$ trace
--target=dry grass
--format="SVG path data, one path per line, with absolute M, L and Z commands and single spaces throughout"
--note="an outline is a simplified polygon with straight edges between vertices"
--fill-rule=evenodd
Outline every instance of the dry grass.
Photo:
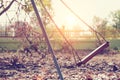
M 26 69 L 24 68 L 19 68 L 15 69 L 11 68 L 14 70 L 9 69 L 9 68 L 4 70 L 0 69 L 0 76 L 4 73 L 9 74 L 14 73 L 13 75 L 6 77 L 7 78 L 5 80 L 50 80 L 48 79 L 53 80 L 58 80 L 58 75 L 53 61 L 50 54 L 48 55 L 43 59 L 40 59 L 38 55 L 38 57 L 33 57 L 27 58 L 24 60 L 25 62 L 20 61 L 21 64 L 22 62 L 24 66 L 25 64 Z M 115 72 L 111 72 L 103 71 L 105 73 L 99 74 L 99 71 L 94 71 L 90 69 L 92 67 L 90 66 L 89 66 L 90 68 L 81 66 L 78 68 L 74 67 L 76 68 L 69 68 L 69 69 L 64 66 L 66 63 L 66 65 L 73 64 L 74 64 L 74 62 L 73 55 L 70 53 L 60 53 L 60 52 L 55 54 L 57 58 L 59 64 L 61 68 L 61 70 L 65 79 L 66 80 L 81 80 L 82 76 L 85 77 L 90 77 L 94 80 L 94 77 L 98 77 L 98 75 L 104 75 L 109 75 L 110 73 L 114 74 L 118 75 L 119 79 L 120 78 L 119 76 L 120 72 L 119 71 L 114 73 Z M 116 63 L 117 65 L 120 64 L 120 53 L 116 53 L 118 54 L 101 54 L 101 55 L 99 54 L 97 55 L 89 61 L 88 60 L 88 64 L 91 63 L 89 64 L 96 62 L 101 64 L 103 62 L 101 61 L 106 61 L 108 63 Z M 3 58 L 8 57 L 10 58 L 16 54 L 17 53 L 0 53 L 0 59 L 5 59 Z M 89 53 L 90 52 L 86 53 L 81 51 L 82 52 L 78 55 L 83 58 L 83 57 Z M 5 76 L 0 78 L 0 80 L 4 80 Z M 84 56 L 82 53 L 85 53 Z M 96 66 L 98 67 L 101 65 Z M 85 80 L 87 79 L 82 79 Z M 27 72 L 26 70 L 27 68 Z M 105 80 L 107 80 L 106 78 Z
M 105 60 L 107 62 L 117 62 L 115 63 L 119 62 L 120 58 L 120 53 L 116 54 L 112 54 L 114 55 L 110 54 L 97 55 L 94 57 L 92 57 L 94 58 L 89 61 L 101 61 Z

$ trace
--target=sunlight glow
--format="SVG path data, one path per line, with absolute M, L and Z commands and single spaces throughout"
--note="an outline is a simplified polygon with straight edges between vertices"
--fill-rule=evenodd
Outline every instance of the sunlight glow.
M 77 23 L 74 17 L 75 16 L 69 15 L 65 17 L 65 29 L 72 30 Z
M 110 12 L 120 9 L 120 4 L 119 6 L 120 0 L 64 0 L 65 3 L 71 8 L 73 8 L 71 9 L 75 11 L 73 12 L 76 12 L 84 21 L 90 25 L 92 25 L 92 20 L 94 16 L 97 16 L 103 18 L 109 18 L 109 16 Z M 64 18 L 69 15 L 68 14 L 72 13 L 59 1 L 61 0 L 52 0 L 52 6 L 55 13 L 54 18 L 54 19 L 59 26 L 61 26 L 65 24 L 63 18 Z M 68 22 L 69 24 L 69 21 Z M 81 27 L 81 24 L 80 25 Z M 84 28 L 85 30 L 85 27 Z

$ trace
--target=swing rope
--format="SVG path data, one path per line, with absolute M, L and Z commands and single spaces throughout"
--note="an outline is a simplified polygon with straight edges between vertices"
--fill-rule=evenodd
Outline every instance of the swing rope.
M 85 25 L 88 26 L 92 31 L 95 32 L 98 38 L 98 35 L 106 42 L 101 45 L 99 47 L 92 51 L 89 55 L 87 55 L 85 58 L 82 59 L 81 61 L 77 63 L 77 66 L 80 66 L 81 64 L 84 64 L 87 63 L 90 59 L 93 58 L 97 53 L 101 52 L 103 49 L 107 48 L 109 46 L 109 43 L 100 32 L 97 32 L 95 29 L 92 28 L 90 25 L 87 24 L 83 19 L 80 18 L 70 7 L 68 7 L 68 5 L 65 4 L 65 2 L 63 2 L 63 0 L 60 0 L 63 4 L 72 13 L 82 22 L 83 22 Z M 99 34 L 97 35 L 97 34 Z M 99 38 L 98 39 L 99 39 Z
M 80 16 L 73 11 L 63 0 L 60 0 L 63 5 L 72 13 L 82 22 L 87 26 L 94 32 L 100 35 L 105 42 L 107 42 L 107 41 L 102 34 L 97 31 L 96 30 L 91 27 L 93 26 L 91 26 L 85 22 L 81 17 L 80 19 Z
M 42 1 L 43 0 L 40 0 L 41 4 L 49 17 L 54 24 L 56 28 L 64 39 L 71 48 L 74 56 L 75 54 L 76 54 L 79 60 L 81 60 L 78 54 L 74 48 L 64 35 L 61 30 L 60 30 L 55 22 L 52 18 L 51 16 L 45 7 Z M 76 59 L 75 62 L 76 64 Z M 74 57 L 74 58 L 75 58 L 76 57 Z

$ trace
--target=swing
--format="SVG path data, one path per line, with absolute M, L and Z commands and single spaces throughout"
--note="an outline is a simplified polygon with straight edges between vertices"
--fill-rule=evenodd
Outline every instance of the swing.
M 65 4 L 63 0 L 60 1 L 64 4 L 64 6 L 69 9 L 67 10 L 70 10 L 71 12 L 72 13 L 82 22 L 87 26 L 94 32 L 95 32 L 96 36 L 97 34 L 101 37 L 102 37 L 102 38 L 105 42 L 98 47 L 85 57 L 82 59 L 80 59 L 82 60 L 75 65 L 80 66 L 81 64 L 85 64 L 86 63 L 91 59 L 97 54 L 106 48 L 109 47 L 109 42 L 105 40 L 105 39 L 100 33 L 95 30 L 83 20 L 69 7 Z M 100 39 L 98 37 L 98 35 L 97 37 L 98 39 L 99 41 Z
M 54 62 L 58 73 L 61 80 L 63 80 L 63 78 L 62 74 L 60 70 L 60 68 L 57 62 L 56 58 L 54 54 L 54 52 L 49 41 L 49 39 L 47 35 L 43 25 L 40 17 L 35 4 L 34 1 L 31 0 L 33 7 L 39 22 L 39 26 L 40 26 L 44 35 L 46 39 L 46 41 L 48 45 L 49 49 L 51 52 L 53 59 Z M 79 60 L 81 61 L 75 64 L 78 66 L 82 65 L 80 64 L 85 64 L 87 62 L 98 53 L 103 50 L 103 49 L 108 47 L 109 46 L 109 42 L 106 41 L 103 36 L 93 29 L 92 28 L 91 26 L 90 26 L 86 23 L 80 18 L 78 17 L 80 16 L 77 16 L 70 8 L 70 11 L 74 14 L 76 15 L 74 16 L 76 16 L 91 29 L 95 32 L 99 34 L 105 41 L 105 43 L 104 43 L 93 51 L 91 53 L 81 60 Z M 69 45 L 73 51 L 73 55 L 75 55 L 75 54 L 79 57 L 72 45 L 71 45 L 64 35 L 58 27 L 48 12 L 44 6 L 42 2 L 42 0 L 40 0 L 42 5 L 50 18 L 55 25 L 57 29 L 60 33 L 62 36 L 66 41 Z M 68 6 L 67 8 L 69 9 Z
M 85 64 L 86 63 L 98 53 L 100 52 L 109 46 L 109 42 L 106 42 L 104 43 L 94 50 L 85 57 L 82 59 L 80 59 L 82 60 L 75 65 L 80 66 L 82 65 L 80 64 Z

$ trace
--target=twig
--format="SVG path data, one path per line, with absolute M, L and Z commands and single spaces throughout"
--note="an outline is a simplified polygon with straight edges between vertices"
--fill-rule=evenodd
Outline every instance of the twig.
M 15 0 L 12 0 L 8 6 L 2 11 L 0 12 L 0 16 L 9 9 Z

